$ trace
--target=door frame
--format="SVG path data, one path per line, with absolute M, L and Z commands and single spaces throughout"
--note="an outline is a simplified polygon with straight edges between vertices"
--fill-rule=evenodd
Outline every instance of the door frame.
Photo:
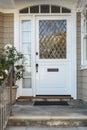
M 33 31 L 33 37 L 32 42 L 33 46 L 32 44 L 33 52 L 32 57 L 34 58 L 32 61 L 33 65 L 33 69 L 34 68 L 32 72 L 33 74 L 32 78 L 33 82 L 32 92 L 31 94 L 32 96 L 36 96 L 35 77 L 35 60 L 34 56 L 35 58 L 35 30 L 34 32 L 35 25 L 36 21 L 35 23 L 36 16 L 58 16 L 56 17 L 63 16 L 68 16 L 66 17 L 70 16 L 71 18 L 71 35 L 72 33 L 71 41 L 72 47 L 71 54 L 73 58 L 72 63 L 71 69 L 73 70 L 72 76 L 72 80 L 71 82 L 72 86 L 71 91 L 71 95 L 75 100 L 77 97 L 77 76 L 76 78 L 77 74 L 77 70 L 76 65 L 77 67 L 76 62 L 77 64 L 76 59 L 76 14 L 73 10 L 73 13 L 71 15 L 61 14 L 57 15 L 59 14 L 56 14 L 52 15 L 54 14 L 44 15 L 41 14 L 37 15 L 34 14 L 30 15 L 19 15 L 19 12 L 17 11 L 15 11 L 14 16 L 14 46 L 18 49 L 16 50 L 21 51 L 20 40 L 20 19 L 21 17 L 25 19 L 27 16 L 27 18 L 32 17 L 33 22 L 32 23 L 33 29 L 32 27 Z M 22 86 L 22 82 L 21 80 L 16 83 L 21 86 L 19 87 L 17 96 L 21 96 L 22 92 L 21 88 Z

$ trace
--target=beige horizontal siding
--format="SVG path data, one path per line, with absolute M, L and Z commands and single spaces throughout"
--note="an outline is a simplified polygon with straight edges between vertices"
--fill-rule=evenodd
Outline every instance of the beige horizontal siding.
M 81 67 L 80 69 L 81 61 L 81 13 L 77 13 L 77 95 L 78 99 L 82 99 L 82 81 L 81 83 L 82 78 Z
M 12 14 L 4 14 L 4 45 L 8 44 L 12 44 L 13 46 L 14 42 L 14 15 Z
M 0 13 L 0 48 L 4 47 L 6 44 L 12 44 L 13 46 L 14 42 L 14 15 L 12 14 L 6 14 Z
M 82 99 L 86 101 L 87 103 L 87 70 L 85 69 L 86 70 L 82 70 Z
M 86 70 L 81 70 L 80 66 L 81 64 L 81 14 L 79 13 L 77 13 L 77 84 L 78 90 L 77 88 L 78 94 L 78 99 L 81 99 L 87 102 L 87 70 L 85 69 Z
M 0 48 L 4 47 L 3 46 L 3 35 L 4 37 L 3 33 L 4 35 L 3 28 L 3 15 L 0 11 Z

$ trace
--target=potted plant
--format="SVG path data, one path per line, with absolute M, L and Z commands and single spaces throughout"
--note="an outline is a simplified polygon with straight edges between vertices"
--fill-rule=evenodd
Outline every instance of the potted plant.
M 16 82 L 16 80 L 20 80 L 18 79 L 22 78 L 22 74 L 24 69 L 24 67 L 20 61 L 23 57 L 23 54 L 17 51 L 15 47 L 10 46 L 6 45 L 8 46 L 5 46 L 5 48 L 0 50 L 0 85 L 2 84 L 5 79 L 8 75 L 9 68 L 12 66 L 13 68 L 13 75 L 12 79 L 9 80 L 12 80 L 12 103 L 14 103 L 16 99 L 16 94 L 18 85 L 17 87 Z M 9 89 L 9 86 L 6 88 Z

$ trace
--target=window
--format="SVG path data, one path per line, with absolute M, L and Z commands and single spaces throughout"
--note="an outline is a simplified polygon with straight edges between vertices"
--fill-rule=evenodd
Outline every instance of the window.
M 66 59 L 66 43 L 67 29 L 66 31 L 67 27 L 67 23 L 66 20 L 40 20 L 39 25 L 39 44 L 40 42 L 39 48 L 40 56 L 39 54 L 40 59 Z
M 29 14 L 34 13 L 71 13 L 71 10 L 67 8 L 61 6 L 53 5 L 46 5 L 42 4 L 44 5 L 36 5 L 25 8 L 20 10 L 19 12 L 20 14 L 25 13 L 31 13 Z
M 22 79 L 23 84 L 23 88 L 31 88 L 31 82 L 32 78 L 31 73 L 31 21 L 29 20 L 22 20 L 21 25 L 21 30 L 22 44 L 22 53 L 24 54 L 23 63 L 25 70 L 23 73 L 23 81 Z
M 82 45 L 82 65 L 87 67 L 87 20 L 86 17 L 83 21 L 83 31 L 82 42 L 83 40 Z
M 49 5 L 41 5 L 41 13 L 49 13 Z
M 51 9 L 51 13 L 60 13 L 60 7 L 58 6 L 52 6 Z
M 31 6 L 30 9 L 30 13 L 39 13 L 39 6 Z
M 23 8 L 25 9 L 21 9 L 20 12 L 21 13 L 28 13 L 28 8 Z
M 71 13 L 71 10 L 63 7 L 62 9 L 62 13 Z

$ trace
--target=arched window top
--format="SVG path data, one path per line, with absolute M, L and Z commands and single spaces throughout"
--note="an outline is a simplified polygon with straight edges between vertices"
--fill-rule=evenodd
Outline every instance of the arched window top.
M 25 8 L 22 9 L 18 12 L 22 14 L 23 13 L 31 13 L 29 14 L 36 13 L 71 13 L 71 10 L 65 7 L 63 7 L 55 5 L 50 5 L 44 4 L 46 5 L 36 5 Z

